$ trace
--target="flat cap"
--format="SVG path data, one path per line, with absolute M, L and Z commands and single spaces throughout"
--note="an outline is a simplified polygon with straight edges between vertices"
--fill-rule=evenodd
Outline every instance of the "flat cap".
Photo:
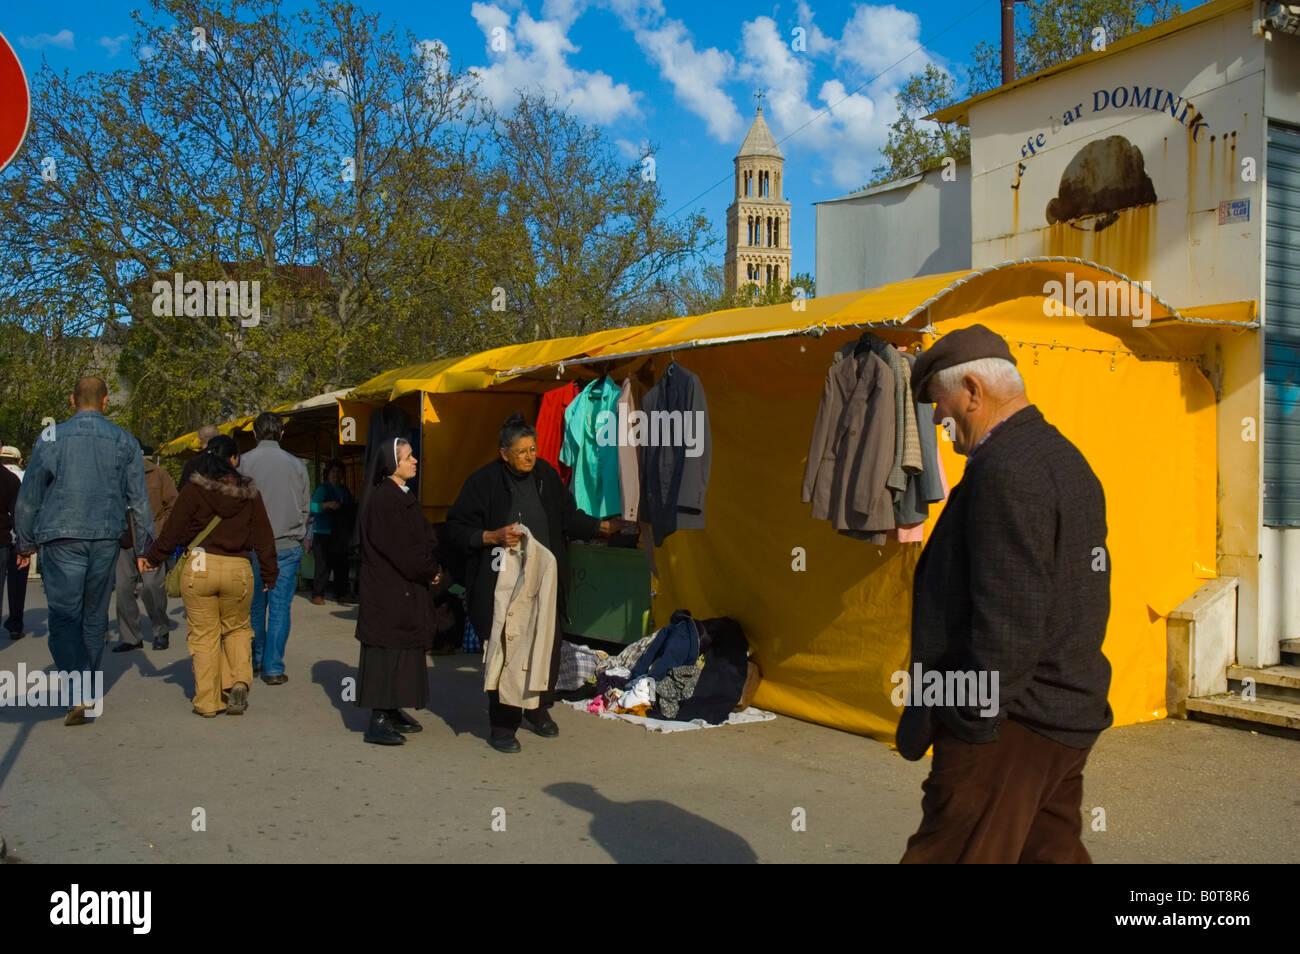
M 932 376 L 937 372 L 960 364 L 985 358 L 998 358 L 1016 364 L 1008 346 L 1003 338 L 983 325 L 977 324 L 951 332 L 943 336 L 930 349 L 923 351 L 917 358 L 912 372 L 911 383 L 914 402 L 933 403 L 927 391 Z

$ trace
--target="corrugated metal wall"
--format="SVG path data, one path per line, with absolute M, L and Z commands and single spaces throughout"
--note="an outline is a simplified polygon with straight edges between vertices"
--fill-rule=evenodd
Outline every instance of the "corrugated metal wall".
M 1265 325 L 1264 525 L 1275 527 L 1300 527 L 1300 129 L 1270 122 L 1267 151 L 1267 223 L 1265 273 Z

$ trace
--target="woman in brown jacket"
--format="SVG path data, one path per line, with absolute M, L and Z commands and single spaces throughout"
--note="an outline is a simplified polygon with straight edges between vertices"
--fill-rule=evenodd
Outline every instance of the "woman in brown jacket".
M 215 516 L 221 519 L 188 558 L 181 572 L 181 592 L 189 624 L 187 641 L 195 677 L 194 713 L 211 719 L 222 711 L 238 716 L 246 710 L 248 690 L 252 680 L 250 607 L 256 579 L 247 553 L 256 551 L 265 589 L 274 586 L 278 572 L 274 537 L 262 497 L 253 482 L 236 471 L 239 458 L 237 444 L 224 434 L 210 439 L 191 477 L 181 490 L 170 517 L 145 557 L 151 569 L 160 566 L 178 546 L 188 546 Z
M 403 712 L 403 708 L 423 709 L 429 700 L 425 652 L 432 644 L 434 632 L 432 590 L 445 584 L 433 554 L 437 540 L 409 483 L 415 477 L 417 461 L 408 442 L 399 438 L 378 445 L 379 461 L 373 489 L 365 496 L 360 521 L 362 556 L 359 593 L 360 601 L 356 638 L 361 642 L 356 705 L 373 710 L 364 741 L 391 746 L 404 743 L 404 734 L 421 731 L 420 723 Z

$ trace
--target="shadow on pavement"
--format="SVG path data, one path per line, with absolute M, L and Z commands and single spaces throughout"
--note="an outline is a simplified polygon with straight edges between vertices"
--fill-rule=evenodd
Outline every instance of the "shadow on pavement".
M 27 638 L 39 638 L 47 635 L 47 629 L 48 611 L 44 609 L 26 609 L 23 615 L 23 628 Z M 8 647 L 20 644 L 23 640 L 10 640 L 8 630 L 0 631 L 0 652 Z
M 589 830 L 592 838 L 618 863 L 757 863 L 757 854 L 742 837 L 708 820 L 661 800 L 619 802 L 608 799 L 587 783 L 568 782 L 546 785 L 543 792 L 593 815 Z
M 486 698 L 482 690 L 482 674 L 472 653 L 438 657 L 429 669 L 430 701 L 425 711 L 437 716 L 458 736 L 467 734 L 486 740 L 488 733 Z M 336 660 L 320 660 L 312 666 L 312 681 L 319 686 L 340 715 L 344 727 L 352 732 L 363 733 L 369 722 L 370 712 L 355 705 L 353 701 L 343 701 L 343 679 L 354 679 L 351 695 L 355 696 L 356 665 Z M 420 712 L 411 712 L 416 718 L 420 718 Z
M 358 733 L 364 732 L 368 724 L 370 714 L 368 710 L 361 709 L 352 701 L 344 701 L 343 696 L 344 679 L 352 679 L 352 695 L 355 696 L 357 672 L 356 666 L 336 660 L 322 660 L 315 663 L 312 668 L 312 681 L 320 687 L 329 701 L 339 712 L 343 725 L 347 730 Z
M 472 653 L 458 653 L 452 655 L 432 657 L 430 672 L 430 699 L 428 710 L 439 717 L 457 736 L 470 735 L 487 741 L 489 733 L 487 697 L 483 689 L 483 675 L 479 657 Z

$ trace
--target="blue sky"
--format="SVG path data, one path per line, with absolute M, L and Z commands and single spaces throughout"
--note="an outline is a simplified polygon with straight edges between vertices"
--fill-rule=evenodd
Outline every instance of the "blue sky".
M 732 159 L 752 120 L 757 89 L 765 89 L 765 114 L 785 153 L 786 198 L 792 202 L 794 271 L 814 271 L 814 202 L 846 193 L 868 181 L 894 115 L 894 92 L 907 76 L 932 61 L 963 74 L 976 41 L 998 42 L 998 0 L 933 0 L 927 3 L 784 2 L 775 4 L 657 0 L 362 0 L 360 5 L 423 40 L 441 40 L 457 65 L 480 69 L 483 92 L 504 108 L 520 86 L 546 89 L 587 121 L 598 123 L 631 162 L 647 142 L 656 146 L 656 172 L 670 209 L 703 207 L 721 238 L 731 194 Z M 113 70 L 133 59 L 131 9 L 143 4 L 105 0 L 66 0 L 62 3 L 13 5 L 0 17 L 0 30 L 17 49 L 30 76 L 45 60 L 58 71 Z M 505 50 L 493 50 L 492 38 L 504 38 Z M 286 1 L 286 10 L 305 5 Z

